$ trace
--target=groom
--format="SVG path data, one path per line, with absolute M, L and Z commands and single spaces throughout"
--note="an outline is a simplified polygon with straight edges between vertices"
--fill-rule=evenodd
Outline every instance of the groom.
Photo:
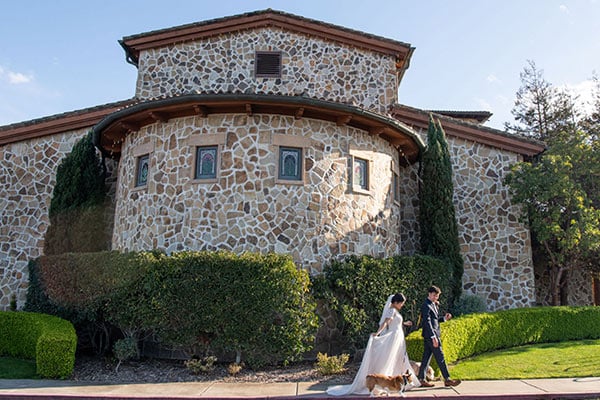
M 451 379 L 447 368 L 442 348 L 440 327 L 439 323 L 451 319 L 452 315 L 447 312 L 445 316 L 439 317 L 438 302 L 441 291 L 437 286 L 431 286 L 428 290 L 428 296 L 421 308 L 422 334 L 424 341 L 424 351 L 421 364 L 418 375 L 422 387 L 433 387 L 434 385 L 425 380 L 425 373 L 429 365 L 432 355 L 434 356 L 441 371 L 446 386 L 458 386 L 462 381 Z

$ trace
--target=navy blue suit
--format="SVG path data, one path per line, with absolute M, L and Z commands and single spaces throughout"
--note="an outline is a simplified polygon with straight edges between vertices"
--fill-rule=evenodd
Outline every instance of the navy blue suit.
M 444 316 L 440 317 L 438 307 L 429 298 L 426 299 L 421 308 L 422 334 L 424 341 L 424 352 L 418 376 L 419 380 L 424 380 L 425 372 L 430 362 L 432 355 L 434 356 L 444 379 L 449 379 L 449 375 L 444 356 L 441 343 L 441 337 L 440 322 L 444 322 Z M 437 348 L 433 346 L 433 337 L 437 338 L 439 344 Z

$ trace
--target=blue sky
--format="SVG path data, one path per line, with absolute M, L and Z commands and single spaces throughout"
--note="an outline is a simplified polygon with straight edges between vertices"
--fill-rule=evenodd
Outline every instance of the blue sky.
M 576 93 L 590 93 L 592 72 L 600 73 L 600 0 L 370 0 L 318 0 L 287 1 L 279 0 L 168 0 L 0 0 L 0 126 L 134 97 L 137 70 L 125 61 L 124 53 L 117 41 L 125 36 L 210 19 L 270 8 L 347 27 L 409 43 L 416 48 L 399 90 L 399 103 L 425 109 L 466 110 L 486 110 L 495 114 L 487 125 L 501 129 L 504 122 L 513 119 L 510 113 L 519 84 L 519 74 L 531 59 L 543 70 L 545 78 L 556 86 L 569 88 Z

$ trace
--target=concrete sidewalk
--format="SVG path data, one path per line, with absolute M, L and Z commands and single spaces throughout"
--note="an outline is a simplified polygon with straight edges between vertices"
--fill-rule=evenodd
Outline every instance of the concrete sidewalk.
M 339 399 L 343 397 L 333 397 L 326 394 L 327 385 L 316 382 L 260 383 L 184 382 L 186 383 L 110 384 L 86 383 L 70 381 L 28 380 L 0 380 L 0 400 L 34 399 L 41 400 L 89 400 L 108 399 L 113 400 L 128 399 L 156 400 L 161 399 L 222 399 L 241 398 L 280 399 L 303 398 L 321 398 Z M 600 377 L 583 378 L 540 379 L 492 381 L 465 381 L 459 386 L 452 388 L 445 388 L 441 382 L 436 382 L 434 388 L 419 388 L 406 392 L 406 398 L 415 399 L 556 399 L 600 399 Z M 364 399 L 369 396 L 344 396 L 343 399 L 357 398 Z

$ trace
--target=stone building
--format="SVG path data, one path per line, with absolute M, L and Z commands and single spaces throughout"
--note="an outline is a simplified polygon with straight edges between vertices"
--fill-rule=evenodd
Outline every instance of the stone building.
M 418 252 L 418 169 L 430 112 L 398 104 L 398 88 L 414 50 L 409 44 L 273 10 L 265 10 L 125 37 L 120 41 L 129 62 L 138 69 L 136 92 L 132 99 L 0 127 L 0 309 L 7 309 L 13 295 L 22 306 L 27 288 L 27 261 L 41 255 L 57 165 L 77 140 L 92 129 L 96 145 L 111 161 L 115 213 L 112 248 L 118 250 L 217 250 L 290 253 L 299 266 L 317 274 L 330 259 L 352 253 L 384 257 Z M 453 158 L 456 209 L 465 264 L 464 291 L 485 297 L 491 310 L 536 305 L 534 269 L 528 228 L 518 221 L 518 208 L 512 204 L 502 180 L 512 164 L 542 152 L 541 143 L 482 126 L 491 113 L 436 111 L 434 117 L 440 120 L 447 134 Z

